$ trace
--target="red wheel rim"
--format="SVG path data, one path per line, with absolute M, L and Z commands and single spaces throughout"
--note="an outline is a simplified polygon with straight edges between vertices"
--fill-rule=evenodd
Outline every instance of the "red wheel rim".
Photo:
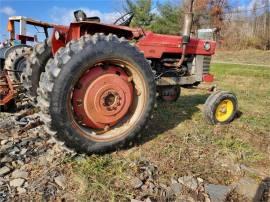
M 77 120 L 79 124 L 85 126 L 95 129 L 105 129 L 112 126 L 116 125 L 128 112 L 132 104 L 133 96 L 133 85 L 128 76 L 122 68 L 112 65 L 105 67 L 101 65 L 92 68 L 88 71 L 80 78 L 75 87 L 73 93 L 72 104 L 76 120 Z

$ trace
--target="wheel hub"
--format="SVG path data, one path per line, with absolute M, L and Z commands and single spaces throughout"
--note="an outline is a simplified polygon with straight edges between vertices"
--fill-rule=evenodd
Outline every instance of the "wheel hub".
M 73 92 L 73 98 L 72 100 L 75 116 L 78 122 L 82 125 L 97 129 L 103 129 L 107 128 L 116 124 L 127 114 L 130 107 L 132 103 L 133 97 L 133 84 L 129 81 L 128 76 L 121 68 L 115 66 L 111 66 L 104 68 L 101 66 L 97 66 L 92 68 L 84 74 L 76 85 Z
M 228 99 L 221 101 L 221 102 L 217 107 L 215 115 L 217 120 L 221 122 L 223 122 L 230 118 L 231 115 L 233 114 L 234 108 L 233 104 L 231 100 L 227 100 Z

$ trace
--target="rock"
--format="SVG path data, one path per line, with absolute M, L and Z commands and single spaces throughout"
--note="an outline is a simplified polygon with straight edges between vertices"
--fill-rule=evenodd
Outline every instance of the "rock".
M 148 186 L 146 185 L 142 185 L 141 188 L 143 192 L 148 192 Z
M 0 151 L 2 151 L 0 152 L 6 151 L 12 148 L 13 144 L 12 146 L 12 142 L 9 142 L 5 145 L 1 145 Z
M 182 189 L 182 185 L 179 183 L 172 183 L 170 187 L 174 194 L 176 194 L 176 195 L 180 193 Z
M 133 178 L 132 178 L 131 182 L 130 182 L 132 187 L 136 189 L 140 188 L 143 184 L 143 183 L 139 178 L 135 177 Z
M 178 202 L 195 202 L 195 201 L 191 196 L 185 195 L 181 195 L 177 197 L 175 201 Z
M 25 181 L 25 180 L 21 178 L 18 178 L 10 181 L 10 186 L 15 187 L 19 187 L 23 186 L 23 185 Z
M 131 202 L 143 202 L 141 200 L 131 199 Z
M 0 177 L 0 186 L 4 184 L 4 178 L 2 177 Z
M 25 182 L 23 187 L 26 188 L 28 188 L 29 185 L 28 182 Z
M 24 162 L 20 160 L 17 160 L 17 164 L 21 165 L 22 167 L 24 164 Z
M 178 182 L 182 184 L 188 188 L 194 191 L 198 188 L 198 183 L 196 179 L 191 176 L 183 176 L 185 177 L 180 177 L 178 180 Z
M 251 178 L 247 177 L 241 179 L 240 180 L 237 184 L 235 190 L 238 194 L 243 195 L 247 200 L 248 201 L 260 201 L 263 195 L 263 194 L 265 187 L 262 183 L 261 186 L 257 181 Z
M 63 189 L 65 189 L 65 185 L 66 179 L 64 175 L 61 175 L 55 178 L 54 179 L 55 183 Z
M 5 166 L 1 168 L 0 169 L 0 176 L 3 176 L 9 173 L 10 172 L 10 168 L 6 166 Z
M 26 148 L 23 148 L 20 153 L 22 155 L 26 154 L 27 150 Z
M 9 140 L 2 140 L 1 143 L 1 145 L 5 145 L 8 141 Z
M 147 202 L 152 202 L 152 201 L 149 197 L 144 201 Z
M 19 152 L 21 151 L 16 147 L 15 146 L 9 154 L 12 155 L 14 155 Z
M 227 196 L 229 195 L 232 189 L 231 187 L 222 185 L 206 184 L 205 187 L 206 191 L 209 195 L 212 202 L 221 202 L 226 201 Z
M 210 198 L 209 197 L 206 193 L 203 193 L 204 198 L 204 202 L 211 202 Z
M 198 177 L 197 180 L 199 184 L 202 184 L 204 181 L 202 178 Z
M 17 191 L 19 195 L 20 194 L 26 193 L 26 189 L 25 188 L 17 187 Z
M 171 179 L 171 183 L 173 184 L 174 183 L 178 183 L 178 181 L 176 179 L 172 178 Z
M 22 178 L 27 179 L 28 175 L 28 172 L 21 170 L 15 170 L 14 172 L 13 170 L 12 176 L 11 174 L 12 178 Z
M 12 158 L 8 157 L 9 156 L 4 156 L 1 160 L 0 162 L 3 163 L 8 163 L 12 162 Z
M 148 187 L 149 191 L 153 192 L 155 187 L 154 183 L 150 182 L 148 185 Z

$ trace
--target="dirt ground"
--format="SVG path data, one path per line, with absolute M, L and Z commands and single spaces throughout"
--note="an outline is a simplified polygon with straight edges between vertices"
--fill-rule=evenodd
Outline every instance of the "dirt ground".
M 200 89 L 182 89 L 180 99 L 174 103 L 168 103 L 158 102 L 158 107 L 154 112 L 154 119 L 149 121 L 148 128 L 142 132 L 142 138 L 126 149 L 109 154 L 88 156 L 75 154 L 67 152 L 50 140 L 42 128 L 33 129 L 22 135 L 33 134 L 39 138 L 41 152 L 21 154 L 22 148 L 35 148 L 36 140 L 30 140 L 27 144 L 33 147 L 17 146 L 19 150 L 15 155 L 16 163 L 20 158 L 23 165 L 14 165 L 2 162 L 0 166 L 10 166 L 13 170 L 23 168 L 28 174 L 26 187 L 22 185 L 24 191 L 8 186 L 13 174 L 8 174 L 1 178 L 5 183 L 0 184 L 0 202 L 2 197 L 3 201 L 10 199 L 19 199 L 89 201 L 128 201 L 132 199 L 154 201 L 206 201 L 207 197 L 201 198 L 198 189 L 194 193 L 189 191 L 189 198 L 171 198 L 162 191 L 167 189 L 177 178 L 185 176 L 191 176 L 206 183 L 227 187 L 232 187 L 241 181 L 248 179 L 257 193 L 263 182 L 269 183 L 270 171 L 270 89 L 269 83 L 270 77 L 270 69 L 261 67 L 236 65 L 214 64 L 211 71 L 215 75 L 218 88 L 232 91 L 237 95 L 239 103 L 239 110 L 237 118 L 230 125 L 210 125 L 205 122 L 202 112 L 203 105 L 208 96 L 207 91 Z M 2 131 L 2 138 L 1 159 L 9 155 L 20 142 L 21 134 L 12 139 L 12 135 L 17 134 L 19 129 L 17 128 L 7 131 Z M 250 187 L 239 193 L 235 188 L 225 197 L 227 201 L 252 201 L 250 197 L 244 195 L 245 191 L 250 193 L 252 189 Z M 8 155 L 3 148 L 5 138 L 12 143 Z M 6 121 L 8 117 L 12 118 L 14 114 L 1 114 L 1 123 Z M 265 191 L 259 200 L 269 201 L 269 192 Z M 134 183 L 134 179 L 140 178 L 144 184 L 137 187 Z M 10 187 L 4 190 L 4 186 Z M 143 176 L 146 172 L 151 173 Z

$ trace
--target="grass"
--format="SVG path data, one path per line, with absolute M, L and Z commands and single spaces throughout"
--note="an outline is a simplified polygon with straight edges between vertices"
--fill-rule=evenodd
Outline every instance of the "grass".
M 234 63 L 238 63 L 253 64 L 266 65 L 270 66 L 270 59 L 269 61 L 270 55 L 270 51 L 265 51 L 254 49 L 246 49 L 248 50 L 231 51 L 221 50 L 217 50 L 217 51 L 214 57 L 214 61 L 221 61 Z
M 143 132 L 143 137 L 136 146 L 129 149 L 101 156 L 95 156 L 83 157 L 66 162 L 71 166 L 70 182 L 73 186 L 77 198 L 83 201 L 93 200 L 102 201 L 127 201 L 139 192 L 130 187 L 129 179 L 137 172 L 132 165 L 137 160 L 144 159 L 156 165 L 159 171 L 158 182 L 168 184 L 173 176 L 179 177 L 186 175 L 192 175 L 199 176 L 212 183 L 227 184 L 237 181 L 243 174 L 235 172 L 235 165 L 244 164 L 252 168 L 262 170 L 269 174 L 269 156 L 270 132 L 270 88 L 269 84 L 270 76 L 270 68 L 250 66 L 215 64 L 212 68 L 212 72 L 216 77 L 216 82 L 219 88 L 234 91 L 238 98 L 241 116 L 228 125 L 219 125 L 215 126 L 209 125 L 204 121 L 202 111 L 203 105 L 208 95 L 205 91 L 183 89 L 180 99 L 175 103 L 158 103 L 158 108 L 154 113 L 154 118 L 149 124 L 149 128 Z
M 128 166 L 128 162 L 121 159 L 117 159 L 108 154 L 109 155 L 99 156 L 93 155 L 93 156 L 82 158 L 75 160 L 72 164 L 74 173 L 73 177 L 76 183 L 81 187 L 80 192 L 80 197 L 82 201 L 89 199 L 96 201 L 103 199 L 110 201 L 117 201 L 131 198 L 131 194 L 129 194 L 126 188 L 127 177 L 125 174 L 127 171 Z

